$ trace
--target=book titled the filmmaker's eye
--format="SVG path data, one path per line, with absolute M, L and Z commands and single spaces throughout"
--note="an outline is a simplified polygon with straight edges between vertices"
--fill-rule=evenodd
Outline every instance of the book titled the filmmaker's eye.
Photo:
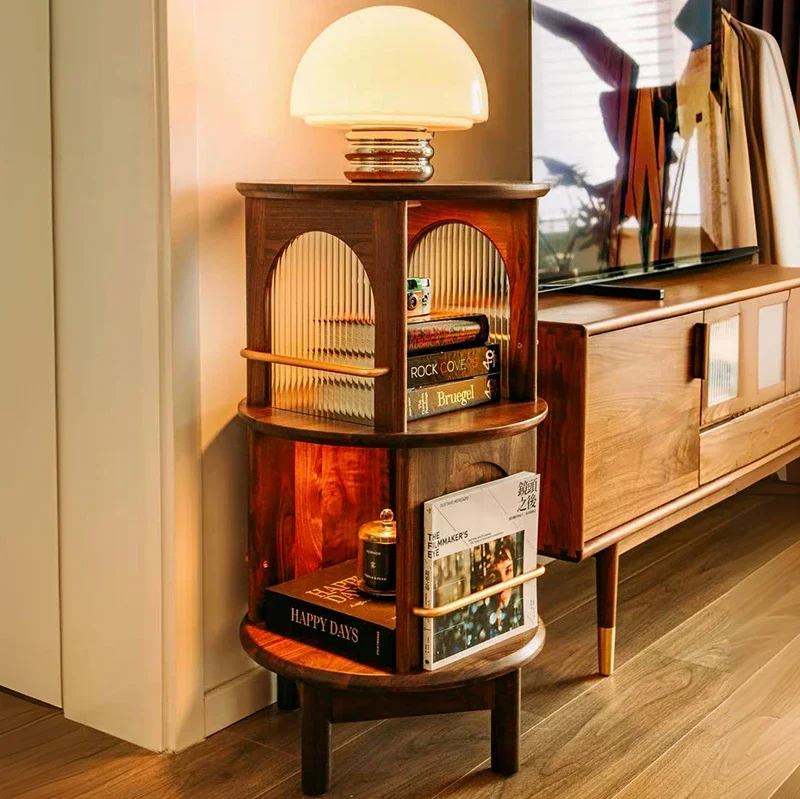
M 425 503 L 424 518 L 423 598 L 425 608 L 436 608 L 506 582 L 536 568 L 537 556 L 539 476 L 528 472 L 521 472 L 505 478 L 443 496 Z M 439 668 L 536 626 L 538 617 L 535 579 L 505 590 L 497 590 L 487 597 L 440 617 L 425 618 L 423 624 L 423 666 L 430 670 Z

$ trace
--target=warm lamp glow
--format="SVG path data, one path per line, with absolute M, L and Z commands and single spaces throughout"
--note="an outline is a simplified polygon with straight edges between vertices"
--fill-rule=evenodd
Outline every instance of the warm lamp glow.
M 351 130 L 350 170 L 344 174 L 355 180 L 426 180 L 432 175 L 430 138 L 436 130 L 465 130 L 488 118 L 488 94 L 481 66 L 468 45 L 455 30 L 434 16 L 418 10 L 397 6 L 376 6 L 354 12 L 334 22 L 314 40 L 299 63 L 292 86 L 290 113 L 312 125 Z

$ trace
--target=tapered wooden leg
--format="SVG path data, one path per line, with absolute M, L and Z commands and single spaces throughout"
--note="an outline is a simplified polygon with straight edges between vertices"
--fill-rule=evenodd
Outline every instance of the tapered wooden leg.
M 604 676 L 610 676 L 614 670 L 616 622 L 618 586 L 618 573 L 619 557 L 618 548 L 615 544 L 595 555 L 596 571 L 598 650 L 599 673 Z
M 495 694 L 495 703 L 491 713 L 491 769 L 499 774 L 508 775 L 516 773 L 519 769 L 520 719 L 521 687 L 520 670 L 518 669 L 494 680 Z
M 277 704 L 279 709 L 288 711 L 293 710 L 297 710 L 300 706 L 300 699 L 297 684 L 292 680 L 279 676 L 277 678 Z
M 326 687 L 302 684 L 301 707 L 302 720 L 301 738 L 302 750 L 301 754 L 302 790 L 306 795 L 317 796 L 325 793 L 330 789 L 331 775 L 331 703 L 330 690 Z

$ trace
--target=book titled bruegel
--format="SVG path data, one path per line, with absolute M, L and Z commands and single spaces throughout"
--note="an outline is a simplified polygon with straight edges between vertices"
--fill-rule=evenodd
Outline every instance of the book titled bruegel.
M 499 370 L 499 344 L 487 345 L 412 356 L 407 357 L 407 388 L 412 388 L 458 380 L 489 374 L 497 374 Z
M 386 669 L 395 669 L 395 642 L 396 612 L 394 602 L 369 598 L 359 593 L 356 586 L 356 560 L 352 560 L 264 589 L 263 596 L 264 627 L 273 632 L 308 643 L 368 665 Z
M 500 399 L 500 381 L 498 375 L 485 375 L 476 377 L 407 390 L 407 420 L 411 421 L 491 402 Z

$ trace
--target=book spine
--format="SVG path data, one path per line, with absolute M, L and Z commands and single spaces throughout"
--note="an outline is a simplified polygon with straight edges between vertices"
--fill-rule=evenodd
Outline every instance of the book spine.
M 433 561 L 431 554 L 432 517 L 433 513 L 432 508 L 426 504 L 424 512 L 423 571 L 423 607 L 432 609 L 434 600 L 433 593 Z M 433 669 L 434 619 L 423 618 L 423 668 L 428 671 Z
M 302 641 L 362 663 L 380 668 L 395 669 L 395 631 L 363 619 L 330 609 L 325 609 L 297 598 L 266 590 L 264 594 L 264 626 L 271 631 L 287 637 Z
M 500 393 L 500 382 L 497 377 L 489 375 L 482 376 L 425 387 L 409 389 L 407 393 L 407 420 L 411 421 L 483 404 L 499 399 Z
M 497 374 L 499 370 L 499 345 L 492 344 L 483 346 L 412 356 L 408 358 L 407 384 L 409 388 L 414 388 L 489 374 Z
M 407 347 L 409 353 L 437 350 L 471 345 L 478 346 L 486 343 L 489 333 L 488 321 L 486 317 L 476 316 L 457 319 L 432 320 L 409 324 L 407 328 Z

